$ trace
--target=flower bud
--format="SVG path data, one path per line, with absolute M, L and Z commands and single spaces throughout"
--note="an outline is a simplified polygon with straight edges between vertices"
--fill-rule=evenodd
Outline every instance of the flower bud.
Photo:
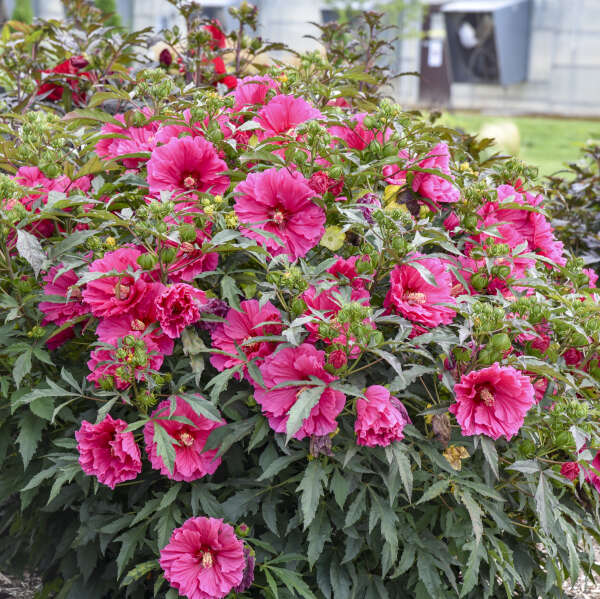
M 168 248 L 163 248 L 161 252 L 161 259 L 164 264 L 169 264 L 174 261 L 174 260 L 176 256 L 176 248 L 170 247 L 166 247 Z
M 196 229 L 192 224 L 186 223 L 179 226 L 179 230 L 178 228 L 180 240 L 183 242 L 196 242 Z
M 137 263 L 141 268 L 145 270 L 149 270 L 153 269 L 156 264 L 157 260 L 156 256 L 150 253 L 140 254 L 137 259 Z

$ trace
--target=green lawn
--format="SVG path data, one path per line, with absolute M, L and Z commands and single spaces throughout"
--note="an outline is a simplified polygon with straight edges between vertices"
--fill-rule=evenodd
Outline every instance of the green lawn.
M 565 163 L 575 161 L 580 157 L 579 150 L 589 139 L 600 140 L 600 120 L 590 120 L 568 119 L 536 117 L 497 117 L 486 115 L 470 113 L 446 113 L 441 119 L 443 123 L 455 127 L 459 127 L 472 134 L 478 133 L 484 124 L 512 122 L 518 127 L 520 135 L 520 150 L 518 156 L 526 162 L 539 168 L 541 176 L 551 174 L 561 169 Z

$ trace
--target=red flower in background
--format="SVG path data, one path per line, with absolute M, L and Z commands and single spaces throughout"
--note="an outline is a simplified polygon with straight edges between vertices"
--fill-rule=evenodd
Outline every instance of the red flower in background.
M 90 63 L 82 56 L 75 56 L 66 60 L 49 70 L 43 70 L 42 73 L 47 74 L 64 74 L 70 76 L 64 78 L 65 83 L 46 82 L 41 84 L 36 95 L 42 95 L 47 94 L 46 99 L 56 102 L 62 99 L 66 84 L 71 88 L 73 101 L 77 105 L 83 105 L 85 102 L 85 95 L 79 88 L 79 82 L 81 78 L 91 79 L 91 73 L 82 70 Z

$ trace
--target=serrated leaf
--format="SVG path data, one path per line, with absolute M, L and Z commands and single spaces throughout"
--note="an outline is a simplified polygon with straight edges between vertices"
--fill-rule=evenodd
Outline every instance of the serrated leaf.
M 360 517 L 364 511 L 366 507 L 366 501 L 365 496 L 366 492 L 366 488 L 362 487 L 354 499 L 351 503 L 346 514 L 344 525 L 346 528 L 353 525 Z
M 325 542 L 331 537 L 331 525 L 327 516 L 325 507 L 321 506 L 318 510 L 315 518 L 309 527 L 308 536 L 308 541 L 307 556 L 311 569 L 317 561 L 323 550 Z
M 31 349 L 29 349 L 23 353 L 19 355 L 15 361 L 12 372 L 16 387 L 19 388 L 22 381 L 25 376 L 31 371 L 32 363 L 31 359 L 32 357 L 32 353 Z
M 336 469 L 330 483 L 330 487 L 334 494 L 335 501 L 342 510 L 348 495 L 350 487 L 350 482 L 348 478 L 343 476 L 340 471 Z
M 483 532 L 482 513 L 480 506 L 475 501 L 469 491 L 463 489 L 460 494 L 461 500 L 467 509 L 470 517 L 476 542 L 480 543 Z
M 322 386 L 314 386 L 303 390 L 299 393 L 296 401 L 290 410 L 286 426 L 286 444 L 295 435 L 302 426 L 305 419 L 309 417 L 312 410 L 318 403 L 325 388 Z
M 490 438 L 482 435 L 480 439 L 481 446 L 486 460 L 497 480 L 499 478 L 498 457 L 496 447 L 494 441 Z
M 323 493 L 323 488 L 327 481 L 327 475 L 319 461 L 315 459 L 309 462 L 302 479 L 296 490 L 302 493 L 300 502 L 303 519 L 304 530 L 306 530 L 315 517 L 316 512 L 320 498 Z
M 448 489 L 450 482 L 447 478 L 436 482 L 428 488 L 425 491 L 421 497 L 416 503 L 415 505 L 419 505 L 437 497 L 442 494 Z
M 258 482 L 272 478 L 293 463 L 305 457 L 304 452 L 295 452 L 294 454 L 287 456 L 281 456 L 270 462 L 257 480 Z
M 21 229 L 17 229 L 17 239 L 16 248 L 20 256 L 24 258 L 33 269 L 36 279 L 46 259 L 46 255 L 38 239 L 32 234 Z
M 126 586 L 137 580 L 141 578 L 153 570 L 158 569 L 159 565 L 158 560 L 154 559 L 155 560 L 150 560 L 137 565 L 128 572 L 121 583 L 121 586 Z
M 115 542 L 121 542 L 121 547 L 116 561 L 118 570 L 117 576 L 120 578 L 126 565 L 131 559 L 138 545 L 144 541 L 147 523 L 142 523 L 136 527 L 132 528 L 115 539 Z
M 26 412 L 19 424 L 20 431 L 16 440 L 19 445 L 19 449 L 23 462 L 24 468 L 27 468 L 41 438 L 41 434 L 46 425 L 45 421 L 40 419 L 31 412 Z
M 293 571 L 275 567 L 269 567 L 269 570 L 279 578 L 284 584 L 288 590 L 292 593 L 296 592 L 303 599 L 317 599 L 306 583 L 302 579 L 299 574 Z
M 154 427 L 153 442 L 156 443 L 157 449 L 157 455 L 162 458 L 164 465 L 171 474 L 173 473 L 176 453 L 173 444 L 174 440 L 170 436 L 158 420 L 153 422 Z

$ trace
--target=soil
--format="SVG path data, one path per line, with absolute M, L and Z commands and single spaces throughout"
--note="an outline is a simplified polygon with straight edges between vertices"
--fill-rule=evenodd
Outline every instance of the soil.
M 27 573 L 19 577 L 12 577 L 0 573 L 0 599 L 33 599 L 36 592 L 41 589 L 41 583 L 40 579 Z

